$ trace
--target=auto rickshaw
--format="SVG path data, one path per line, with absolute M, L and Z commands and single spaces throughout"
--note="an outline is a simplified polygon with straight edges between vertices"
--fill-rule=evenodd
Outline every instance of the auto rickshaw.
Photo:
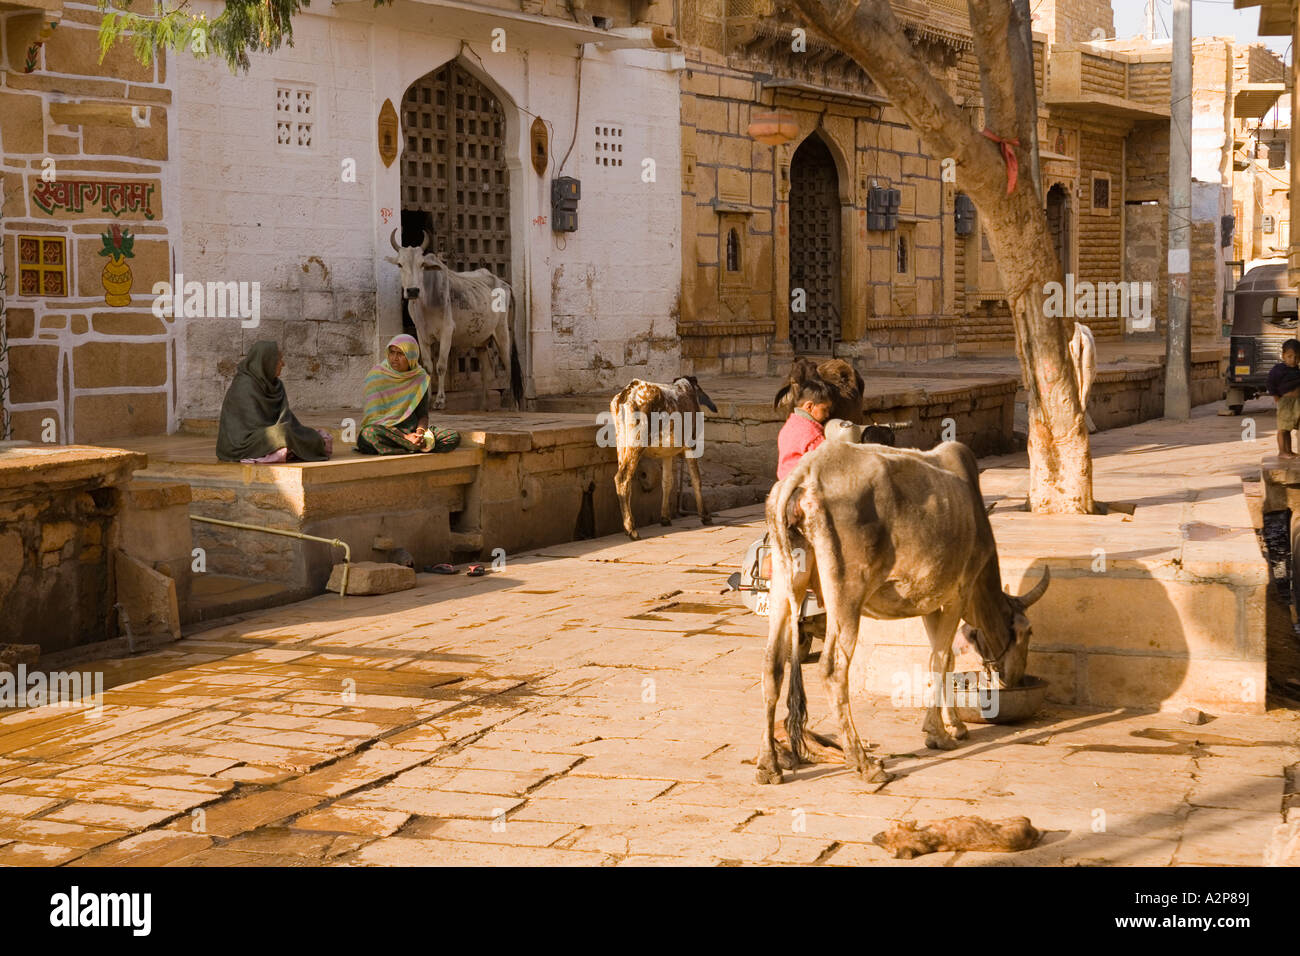
M 1269 370 L 1281 360 L 1282 345 L 1286 340 L 1299 337 L 1298 289 L 1288 283 L 1286 262 L 1282 260 L 1257 265 L 1246 272 L 1232 293 L 1232 319 L 1225 405 L 1232 414 L 1241 415 L 1245 401 L 1265 392 Z

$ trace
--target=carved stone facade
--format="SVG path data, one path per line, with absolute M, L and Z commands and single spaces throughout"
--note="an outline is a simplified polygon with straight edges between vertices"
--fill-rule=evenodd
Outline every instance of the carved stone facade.
M 683 170 L 683 295 L 679 327 L 684 365 L 697 372 L 764 373 L 784 364 L 793 353 L 852 355 L 865 364 L 887 361 L 922 361 L 956 354 L 956 318 L 951 295 L 951 246 L 943 237 L 944 216 L 951 212 L 951 189 L 940 182 L 940 161 L 923 153 L 919 139 L 863 70 L 824 38 L 795 31 L 796 21 L 762 0 L 693 0 L 683 5 L 681 34 L 687 66 L 682 78 Z M 959 59 L 971 46 L 958 2 L 899 4 L 913 41 L 955 90 Z M 779 147 L 759 144 L 746 133 L 756 113 L 789 112 L 799 125 L 796 139 Z M 896 214 L 887 229 L 870 229 L 869 206 L 888 190 L 897 190 Z
M 770 0 L 691 0 L 683 6 L 681 36 L 687 64 L 682 80 L 683 168 L 683 295 L 679 327 L 684 365 L 697 372 L 760 373 L 780 371 L 794 352 L 852 357 L 859 365 L 938 360 L 972 348 L 1007 349 L 1014 335 L 1002 284 L 975 215 L 972 229 L 955 229 L 961 182 L 945 183 L 940 158 L 927 155 L 916 134 L 863 70 L 824 37 L 794 30 L 798 20 Z M 1155 83 L 1147 82 L 1142 57 L 1110 52 L 1106 44 L 1078 43 L 1114 32 L 1112 10 L 1107 0 L 1047 0 L 1035 7 L 1043 187 L 1064 267 L 1080 281 L 1119 282 L 1126 278 L 1128 154 L 1168 148 L 1168 65 L 1155 65 Z M 980 122 L 979 77 L 965 3 L 958 0 L 895 0 L 895 10 L 913 43 L 976 125 Z M 784 111 L 798 122 L 794 141 L 772 148 L 746 135 L 755 114 Z M 830 156 L 838 208 L 827 215 L 825 190 L 804 190 L 801 162 Z M 1097 336 L 1120 336 L 1130 331 L 1122 314 L 1090 319 Z M 826 291 L 818 255 L 838 258 L 839 286 Z M 880 220 L 873 205 L 896 190 L 896 205 Z M 1164 242 L 1149 229 L 1159 248 L 1142 246 L 1164 263 Z M 840 228 L 827 237 L 828 220 Z

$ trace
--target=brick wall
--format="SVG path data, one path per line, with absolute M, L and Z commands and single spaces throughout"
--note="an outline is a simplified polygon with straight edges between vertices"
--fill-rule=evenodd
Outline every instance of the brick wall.
M 943 263 L 945 242 L 938 161 L 924 152 L 918 138 L 896 110 L 842 102 L 825 103 L 782 92 L 779 106 L 796 116 L 800 134 L 793 143 L 775 148 L 752 141 L 746 133 L 754 113 L 772 109 L 772 92 L 761 90 L 755 71 L 760 67 L 736 40 L 730 50 L 723 43 L 729 21 L 736 37 L 736 8 L 728 22 L 725 0 L 693 0 L 681 11 L 688 69 L 682 76 L 682 151 L 683 290 L 680 325 L 684 362 L 695 372 L 742 371 L 767 372 L 773 342 L 784 342 L 788 324 L 789 250 L 786 184 L 795 150 L 811 134 L 823 138 L 837 161 L 841 207 L 841 352 L 867 362 L 888 361 L 900 353 L 910 360 L 940 357 L 953 346 L 953 317 L 945 312 Z M 901 190 L 900 234 L 866 229 L 867 192 L 872 185 Z M 742 240 L 742 281 L 730 282 L 720 263 L 726 235 L 734 228 Z M 916 276 L 897 282 L 897 235 L 907 235 Z M 979 87 L 970 61 L 970 91 Z M 924 341 L 906 332 L 927 329 Z M 900 328 L 896 335 L 884 330 L 891 322 Z M 782 69 L 766 65 L 766 71 L 782 75 Z
M 1285 83 L 1285 67 L 1281 59 L 1266 44 L 1256 43 L 1247 45 L 1238 44 L 1233 47 L 1233 74 L 1234 84 L 1249 83 Z
M 1115 31 L 1112 6 L 1110 0 L 1041 0 L 1033 4 L 1034 30 L 1046 33 L 1055 42 L 1085 41 L 1092 38 L 1093 31 L 1097 28 L 1105 30 L 1105 36 L 1115 36 Z
M 1110 283 L 1123 281 L 1123 137 L 1113 130 L 1098 126 L 1083 126 L 1079 137 L 1080 159 L 1080 181 L 1083 187 L 1083 198 L 1075 200 L 1079 210 L 1076 248 L 1077 280 L 1098 283 Z M 1123 332 L 1123 319 L 1119 316 L 1094 317 L 1083 320 L 1098 337 L 1117 336 Z M 1109 210 L 1093 209 L 1093 177 L 1100 174 L 1109 175 L 1111 199 Z

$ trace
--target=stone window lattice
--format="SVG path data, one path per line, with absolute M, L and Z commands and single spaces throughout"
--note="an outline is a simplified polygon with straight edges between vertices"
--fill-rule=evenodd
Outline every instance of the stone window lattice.
M 1091 178 L 1091 209 L 1094 214 L 1110 215 L 1112 210 L 1111 183 L 1111 176 L 1106 173 L 1094 173 Z
M 276 97 L 277 145 L 308 149 L 312 147 L 314 138 L 314 93 L 312 89 L 300 86 L 277 85 Z
M 67 265 L 66 238 L 59 237 L 19 235 L 18 240 L 18 294 L 25 296 L 63 297 L 69 295 Z
M 597 123 L 594 128 L 594 153 L 596 165 L 603 167 L 621 167 L 623 163 L 623 127 L 617 124 L 605 123 Z

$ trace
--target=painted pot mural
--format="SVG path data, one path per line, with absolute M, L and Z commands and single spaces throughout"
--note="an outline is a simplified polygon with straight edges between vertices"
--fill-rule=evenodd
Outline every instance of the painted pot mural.
M 133 282 L 133 274 L 126 260 L 134 257 L 133 248 L 134 238 L 127 229 L 115 224 L 110 227 L 110 231 L 101 235 L 104 245 L 98 255 L 109 258 L 102 273 L 102 281 L 105 292 L 105 302 L 110 306 L 129 306 L 131 302 L 130 294 Z

